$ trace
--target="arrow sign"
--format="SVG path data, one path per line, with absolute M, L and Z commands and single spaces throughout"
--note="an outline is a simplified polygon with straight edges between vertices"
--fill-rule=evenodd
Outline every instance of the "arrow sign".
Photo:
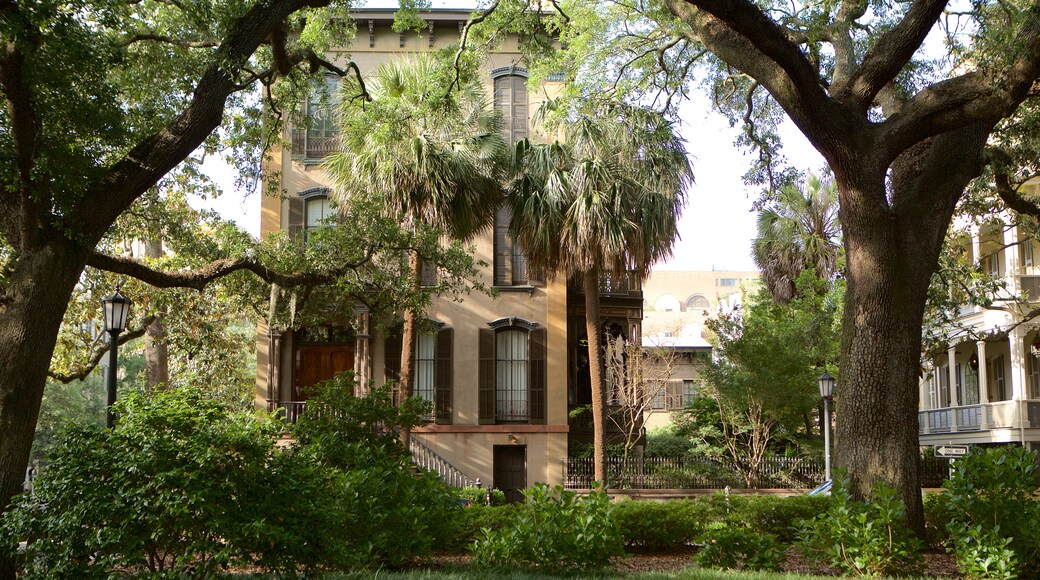
M 941 458 L 959 458 L 965 456 L 968 451 L 968 447 L 965 445 L 945 445 L 941 446 L 934 447 L 934 456 Z

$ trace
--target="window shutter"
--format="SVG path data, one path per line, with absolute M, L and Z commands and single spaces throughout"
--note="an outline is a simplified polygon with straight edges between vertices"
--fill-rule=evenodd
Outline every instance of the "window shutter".
M 478 371 L 478 403 L 479 411 L 478 424 L 494 424 L 496 403 L 495 390 L 495 335 L 491 329 L 479 328 L 478 347 L 479 366 Z
M 512 238 L 509 231 L 509 227 L 511 219 L 511 212 L 509 207 L 503 202 L 496 211 L 493 242 L 494 246 L 494 285 L 503 286 L 512 285 Z
M 437 286 L 437 266 L 424 260 L 421 273 L 421 285 L 427 287 Z
M 300 102 L 300 107 L 298 113 L 298 118 L 292 120 L 290 152 L 293 157 L 303 157 L 306 150 L 307 122 L 306 118 L 308 109 L 308 98 L 303 98 Z
M 287 222 L 289 235 L 293 240 L 301 239 L 300 234 L 304 227 L 304 200 L 297 195 L 290 195 L 288 202 L 288 218 Z
M 452 408 L 453 374 L 452 364 L 453 332 L 451 328 L 444 328 L 437 333 L 435 369 L 435 418 L 437 424 L 452 424 L 453 406 Z
M 512 98 L 511 123 L 512 127 L 511 138 L 511 142 L 515 143 L 528 137 L 528 102 L 527 95 L 526 78 L 519 76 L 510 77 L 512 87 Z
M 528 382 L 529 388 L 530 420 L 531 424 L 546 424 L 547 420 L 546 397 L 547 368 L 546 361 L 546 342 L 547 334 L 545 329 L 536 329 L 529 332 L 529 375 Z
M 541 286 L 545 285 L 545 278 L 544 269 L 539 267 L 533 266 L 528 260 L 527 264 L 529 277 L 529 284 L 536 286 Z
M 668 397 L 666 405 L 667 409 L 672 410 L 682 409 L 683 382 L 672 380 L 667 382 L 667 397 Z

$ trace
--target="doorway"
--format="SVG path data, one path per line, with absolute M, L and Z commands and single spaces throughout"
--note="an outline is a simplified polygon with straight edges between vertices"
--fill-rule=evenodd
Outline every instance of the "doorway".
M 320 382 L 330 379 L 338 373 L 354 369 L 354 345 L 321 344 L 323 345 L 299 345 L 296 350 L 296 369 L 293 396 L 295 401 L 306 401 L 309 395 L 310 387 Z
M 520 445 L 496 445 L 493 449 L 493 478 L 494 486 L 505 494 L 505 498 L 508 503 L 518 503 L 523 501 L 523 491 L 526 487 L 526 446 Z

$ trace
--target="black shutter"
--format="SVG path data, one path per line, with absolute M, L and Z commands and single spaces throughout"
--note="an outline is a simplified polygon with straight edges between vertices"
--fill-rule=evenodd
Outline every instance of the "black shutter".
M 478 339 L 478 355 L 479 359 L 478 378 L 478 403 L 479 411 L 478 424 L 494 424 L 496 419 L 495 366 L 495 334 L 492 329 L 480 328 Z
M 437 424 L 451 425 L 453 412 L 452 403 L 453 380 L 452 355 L 453 331 L 449 328 L 443 328 L 437 334 L 435 352 L 435 418 Z
M 546 398 L 547 367 L 546 362 L 546 344 L 547 334 L 545 329 L 536 329 L 529 332 L 529 375 L 528 379 L 530 408 L 530 423 L 535 424 L 547 424 Z
M 496 210 L 493 240 L 494 250 L 493 263 L 493 284 L 499 286 L 507 286 L 512 285 L 512 237 L 509 231 L 509 227 L 511 220 L 511 210 L 504 202 Z
M 298 239 L 302 241 L 302 237 L 300 233 L 304 228 L 304 200 L 295 194 L 290 194 L 288 202 L 288 218 L 287 222 L 289 235 L 293 239 Z

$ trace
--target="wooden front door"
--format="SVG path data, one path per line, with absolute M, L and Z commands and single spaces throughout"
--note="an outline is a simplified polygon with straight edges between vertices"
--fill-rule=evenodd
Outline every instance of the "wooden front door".
M 337 373 L 354 369 L 354 345 L 302 345 L 297 347 L 296 358 L 296 367 L 293 397 L 297 401 L 305 401 L 309 396 L 308 388 L 320 382 L 330 379 Z
M 523 501 L 522 493 L 526 486 L 526 446 L 518 445 L 502 445 L 493 447 L 493 477 L 494 487 L 503 491 L 508 503 L 518 503 Z

